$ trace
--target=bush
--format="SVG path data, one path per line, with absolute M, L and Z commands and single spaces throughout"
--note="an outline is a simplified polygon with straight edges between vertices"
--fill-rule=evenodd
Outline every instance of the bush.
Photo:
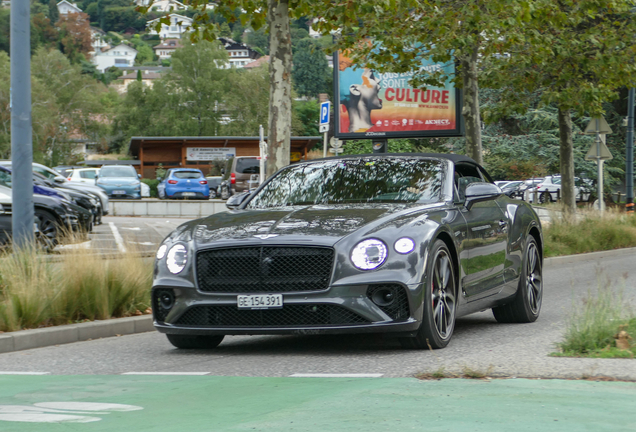
M 157 187 L 160 181 L 155 179 L 142 179 L 141 181 L 148 185 L 150 188 L 150 197 L 158 198 L 158 194 Z
M 23 329 L 65 324 L 86 320 L 102 320 L 111 318 L 135 315 L 150 308 L 150 291 L 152 280 L 152 263 L 150 259 L 145 259 L 134 253 L 124 253 L 109 259 L 93 254 L 76 254 L 62 255 L 60 260 L 54 262 L 33 250 L 4 254 L 0 259 L 0 331 L 14 331 Z

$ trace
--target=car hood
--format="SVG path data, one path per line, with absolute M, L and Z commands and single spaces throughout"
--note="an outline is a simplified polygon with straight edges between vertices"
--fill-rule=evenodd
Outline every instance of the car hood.
M 238 210 L 216 214 L 203 219 L 192 221 L 181 228 L 182 232 L 189 229 L 197 244 L 204 245 L 223 240 L 264 240 L 276 237 L 293 237 L 301 241 L 313 241 L 320 237 L 325 244 L 333 244 L 341 238 L 360 230 L 370 233 L 387 225 L 395 226 L 406 223 L 417 215 L 439 205 L 403 204 L 366 204 L 364 205 L 326 205 L 298 206 L 260 210 Z

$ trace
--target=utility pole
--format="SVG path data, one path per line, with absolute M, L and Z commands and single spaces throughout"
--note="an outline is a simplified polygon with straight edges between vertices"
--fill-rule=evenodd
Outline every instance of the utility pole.
M 626 151 L 626 210 L 629 214 L 634 212 L 634 193 L 633 189 L 634 183 L 634 116 L 635 94 L 635 90 L 633 87 L 629 89 L 628 102 L 628 121 L 627 128 Z
M 33 157 L 32 148 L 32 130 L 30 52 L 30 2 L 26 0 L 12 0 L 10 11 L 10 41 L 11 107 L 11 141 L 12 169 L 12 228 L 13 242 L 16 248 L 28 247 L 34 244 L 34 218 L 32 164 Z

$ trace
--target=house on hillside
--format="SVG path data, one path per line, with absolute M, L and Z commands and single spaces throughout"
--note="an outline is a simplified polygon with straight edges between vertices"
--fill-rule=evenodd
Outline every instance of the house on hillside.
M 109 47 L 109 45 L 106 41 L 106 33 L 101 29 L 96 27 L 90 26 L 91 40 L 92 51 L 88 53 L 92 57 L 97 53 Z
M 160 18 L 148 21 L 147 24 L 148 31 L 150 35 L 159 34 L 162 39 L 171 39 L 173 38 L 180 39 L 185 32 L 189 31 L 192 25 L 193 21 L 192 19 L 178 14 L 173 13 L 168 15 L 171 25 L 161 24 L 161 29 L 159 33 L 153 28 L 160 19 Z
M 107 69 L 114 66 L 119 67 L 133 66 L 138 51 L 130 46 L 124 44 L 120 44 L 105 51 L 96 52 L 91 61 L 96 67 L 98 71 L 102 73 Z
M 77 5 L 66 0 L 63 0 L 57 3 L 57 8 L 60 16 L 61 15 L 67 15 L 71 13 L 81 13 L 82 11 Z
M 111 85 L 116 89 L 119 94 L 123 94 L 127 92 L 128 86 L 132 83 L 138 81 L 138 73 L 134 71 L 127 74 L 121 76 L 116 79 Z M 162 77 L 162 74 L 160 73 L 149 71 L 142 71 L 141 76 L 141 81 L 143 85 L 152 88 L 154 81 Z
M 244 69 L 251 69 L 256 68 L 269 63 L 270 57 L 271 56 L 267 55 L 259 58 L 243 66 Z
M 221 42 L 228 53 L 229 57 L 229 67 L 242 68 L 262 56 L 259 53 L 246 45 L 235 41 L 229 38 L 224 38 L 222 37 L 217 39 Z
M 168 39 L 164 40 L 153 48 L 155 55 L 161 60 L 166 59 L 170 59 L 175 50 L 183 47 L 179 39 Z
M 176 0 L 157 0 L 152 2 L 152 4 L 149 10 L 157 12 L 170 12 L 188 9 L 188 6 Z M 135 0 L 135 5 L 144 7 L 147 6 L 151 3 L 151 0 Z

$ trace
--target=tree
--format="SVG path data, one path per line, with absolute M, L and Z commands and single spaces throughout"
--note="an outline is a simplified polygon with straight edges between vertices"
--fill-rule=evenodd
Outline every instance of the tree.
M 61 51 L 67 56 L 72 63 L 79 63 L 80 60 L 87 57 L 92 50 L 92 40 L 88 15 L 81 13 L 74 13 L 61 16 L 57 24 Z
M 221 102 L 224 113 L 229 117 L 230 121 L 221 126 L 222 135 L 233 136 L 254 136 L 258 134 L 259 126 L 264 125 L 267 134 L 269 89 L 269 77 L 267 67 L 262 66 L 254 69 L 242 69 L 232 70 L 228 77 L 228 86 L 231 90 Z
M 56 0 L 49 0 L 48 5 L 48 14 L 47 16 L 50 21 L 50 22 L 54 23 L 58 21 L 59 17 L 59 11 L 58 9 Z
M 558 109 L 558 121 L 560 144 L 560 168 L 562 183 L 562 196 L 566 212 L 573 213 L 576 207 L 574 192 L 574 157 L 572 113 L 598 115 L 603 113 L 603 103 L 615 99 L 621 86 L 633 85 L 636 74 L 636 67 L 633 62 L 636 52 L 636 47 L 630 39 L 624 36 L 636 33 L 636 25 L 631 15 L 632 1 L 610 0 L 602 2 L 591 0 L 563 0 L 556 2 L 540 0 L 529 13 L 526 25 L 518 30 L 520 35 L 513 44 L 508 45 L 509 58 L 490 58 L 485 69 L 485 80 L 492 86 L 502 88 L 503 103 L 496 109 L 486 112 L 487 117 L 498 118 L 510 112 L 521 112 L 526 108 L 528 99 L 537 91 L 541 92 L 540 104 L 544 106 L 553 105 Z
M 302 39 L 297 45 L 293 55 L 293 63 L 292 76 L 296 92 L 301 96 L 317 97 L 319 93 L 326 92 L 326 77 L 330 70 L 325 55 L 320 46 L 310 39 Z
M 313 25 L 325 34 L 330 31 L 338 30 L 337 47 L 348 51 L 354 62 L 382 72 L 415 72 L 411 81 L 414 86 L 430 85 L 438 86 L 451 78 L 456 86 L 463 88 L 463 105 L 462 110 L 466 131 L 466 153 L 478 162 L 482 162 L 481 135 L 481 122 L 479 108 L 479 73 L 477 62 L 504 48 L 514 33 L 510 31 L 522 23 L 529 6 L 527 2 L 504 0 L 477 1 L 473 0 L 429 0 L 425 2 L 414 0 L 395 0 L 383 5 L 371 0 L 334 4 L 325 0 L 312 7 L 315 16 L 322 18 Z M 457 75 L 448 77 L 441 71 L 431 72 L 419 67 L 426 58 L 441 63 L 457 61 Z

